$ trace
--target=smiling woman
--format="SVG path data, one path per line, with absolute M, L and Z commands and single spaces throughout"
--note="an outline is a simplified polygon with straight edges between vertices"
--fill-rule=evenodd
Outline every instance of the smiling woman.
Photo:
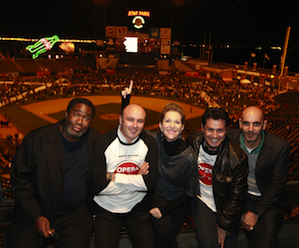
M 182 139 L 181 134 L 184 128 L 185 116 L 181 106 L 175 103 L 168 103 L 163 109 L 160 117 L 159 126 L 162 133 L 157 133 L 146 130 L 156 141 L 158 145 L 159 154 L 158 165 L 158 179 L 153 198 L 152 208 L 149 212 L 152 216 L 152 222 L 156 237 L 156 247 L 177 247 L 176 235 L 178 229 L 186 218 L 190 213 L 190 200 L 198 193 L 198 173 L 196 155 L 192 148 Z M 122 91 L 122 99 L 123 105 L 129 104 L 130 96 L 134 82 L 130 82 L 130 87 Z
M 184 128 L 184 124 L 183 123 L 185 119 L 185 116 L 182 109 L 178 104 L 174 103 L 168 103 L 164 108 L 161 115 L 159 126 L 162 133 L 164 134 L 165 138 L 168 142 L 175 141 L 181 134 Z

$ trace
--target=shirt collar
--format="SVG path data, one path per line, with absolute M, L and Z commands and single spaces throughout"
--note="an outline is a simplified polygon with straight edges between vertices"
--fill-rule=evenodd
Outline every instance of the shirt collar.
M 262 131 L 262 138 L 259 145 L 257 147 L 252 150 L 250 154 L 258 154 L 260 151 L 262 147 L 264 140 L 264 131 Z M 244 139 L 242 131 L 239 138 L 241 148 L 244 150 L 246 150 L 248 153 L 248 149 L 245 144 Z
M 121 125 L 119 125 L 117 131 L 117 135 L 120 141 L 125 144 L 129 144 L 130 145 L 135 143 L 139 138 L 139 136 L 138 136 L 130 143 L 127 142 L 127 140 L 123 135 L 120 129 Z

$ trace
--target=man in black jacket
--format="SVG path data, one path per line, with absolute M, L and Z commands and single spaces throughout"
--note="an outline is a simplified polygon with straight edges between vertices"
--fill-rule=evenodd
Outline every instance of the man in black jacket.
M 246 182 L 248 170 L 247 157 L 244 151 L 235 143 L 230 140 L 226 135 L 229 124 L 229 116 L 223 109 L 217 108 L 208 108 L 205 112 L 202 118 L 202 132 L 197 131 L 189 134 L 186 139 L 193 147 L 198 155 L 198 167 L 199 173 L 200 193 L 192 202 L 192 215 L 195 222 L 198 241 L 201 248 L 234 247 L 236 233 L 236 229 L 238 228 L 247 189 L 247 182 Z
M 249 247 L 255 247 L 258 243 L 258 247 L 269 247 L 273 248 L 278 247 L 277 233 L 279 222 L 283 216 L 283 195 L 288 173 L 288 165 L 290 146 L 288 142 L 282 138 L 265 131 L 268 122 L 264 118 L 263 112 L 259 107 L 251 106 L 244 110 L 239 121 L 240 130 L 233 130 L 229 132 L 229 136 L 233 140 L 245 151 L 248 156 L 249 171 L 248 178 L 248 191 L 246 199 L 246 207 L 241 219 L 241 223 L 246 230 L 247 237 L 249 238 Z
M 65 113 L 65 119 L 55 124 L 38 128 L 26 135 L 13 160 L 11 171 L 11 183 L 16 202 L 13 220 L 10 227 L 11 237 L 10 241 L 13 248 L 26 247 L 34 248 L 45 247 L 47 239 L 56 239 L 58 247 L 81 248 L 88 247 L 92 229 L 92 217 L 87 210 L 87 201 L 90 197 L 87 182 L 87 178 L 92 159 L 93 143 L 99 138 L 99 134 L 89 126 L 95 114 L 95 107 L 89 100 L 82 98 L 74 98 L 69 104 Z

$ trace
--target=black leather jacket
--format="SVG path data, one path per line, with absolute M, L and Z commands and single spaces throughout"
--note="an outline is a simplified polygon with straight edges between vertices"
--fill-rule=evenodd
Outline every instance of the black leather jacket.
M 217 158 L 212 170 L 212 184 L 218 219 L 218 226 L 225 230 L 229 233 L 234 232 L 238 228 L 243 206 L 244 206 L 247 189 L 247 183 L 248 165 L 247 156 L 243 150 L 235 143 L 226 137 L 219 148 Z M 198 131 L 193 131 L 186 137 L 186 141 L 191 144 L 197 154 L 199 153 L 200 145 L 204 138 L 202 132 Z
M 62 194 L 65 172 L 65 158 L 63 145 L 61 139 L 60 126 L 65 122 L 65 119 L 55 124 L 41 127 L 33 131 L 26 135 L 21 145 L 18 149 L 12 163 L 11 172 L 11 181 L 12 189 L 16 199 L 15 210 L 15 215 L 18 220 L 29 226 L 33 227 L 33 221 L 37 216 L 42 215 L 49 219 L 50 223 L 54 220 L 59 210 Z M 92 162 L 93 146 L 95 141 L 99 138 L 100 134 L 91 128 L 86 132 L 90 165 L 90 167 Z

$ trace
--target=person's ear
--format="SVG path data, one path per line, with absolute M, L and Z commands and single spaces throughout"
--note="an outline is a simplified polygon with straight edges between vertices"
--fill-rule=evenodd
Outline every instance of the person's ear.
M 163 128 L 161 122 L 159 122 L 159 127 L 161 132 L 163 132 Z
M 239 127 L 241 130 L 242 126 L 242 119 L 240 117 L 238 121 L 239 123 Z
M 184 129 L 184 124 L 182 124 L 181 131 L 182 133 Z
M 264 120 L 262 128 L 262 130 L 266 130 L 266 129 L 268 122 L 267 120 Z

